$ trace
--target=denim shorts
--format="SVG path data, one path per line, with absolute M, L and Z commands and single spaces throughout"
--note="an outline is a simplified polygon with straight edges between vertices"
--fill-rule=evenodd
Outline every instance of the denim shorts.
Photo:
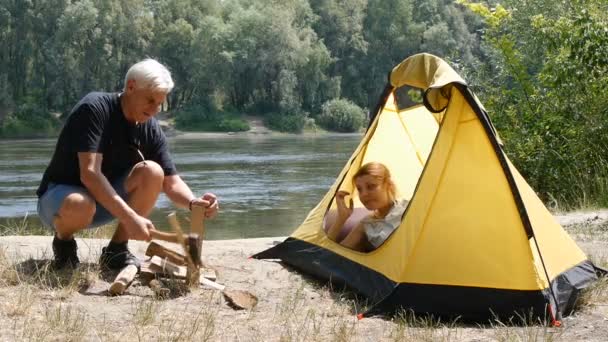
M 44 226 L 54 229 L 53 221 L 59 210 L 65 198 L 72 193 L 78 193 L 93 197 L 86 188 L 76 185 L 58 184 L 50 182 L 45 193 L 39 198 L 37 208 L 39 217 Z M 110 223 L 115 219 L 111 213 L 98 202 L 96 202 L 96 211 L 91 224 L 87 228 L 95 228 Z M 128 197 L 125 187 L 125 183 L 128 173 L 111 183 L 115 191 L 123 200 L 127 201 Z

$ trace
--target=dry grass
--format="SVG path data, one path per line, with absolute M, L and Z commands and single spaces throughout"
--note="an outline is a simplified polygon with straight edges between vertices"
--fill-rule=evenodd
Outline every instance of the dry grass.
M 597 241 L 608 242 L 608 222 L 592 223 L 594 222 L 586 222 L 584 223 L 575 224 L 564 227 L 569 234 L 579 242 L 584 242 Z
M 392 321 L 396 324 L 389 334 L 390 339 L 394 341 L 442 341 L 446 342 L 451 341 L 460 341 L 460 333 L 457 319 L 450 322 L 444 322 L 431 316 L 418 316 L 410 311 L 403 311 L 396 314 Z
M 578 305 L 581 307 L 586 307 L 595 305 L 597 303 L 601 303 L 605 306 L 608 302 L 608 277 L 603 277 L 598 281 L 594 283 L 584 291 L 579 299 Z
M 30 218 L 27 215 L 19 219 L 8 219 L 7 221 L 0 225 L 0 236 L 27 236 L 31 235 L 44 236 L 49 236 L 53 235 L 53 230 L 46 228 L 39 224 L 33 224 Z M 86 238 L 111 238 L 117 225 L 115 224 L 110 224 L 102 226 L 96 228 L 88 229 L 81 231 L 77 234 L 77 237 Z
M 6 302 L 2 303 L 3 310 L 7 316 L 11 318 L 17 316 L 23 316 L 27 314 L 30 310 L 36 298 L 35 292 L 32 287 L 26 284 L 26 285 L 17 287 L 17 293 L 10 297 Z
M 46 308 L 44 312 L 44 316 L 48 329 L 59 335 L 58 337 L 67 341 L 78 341 L 82 340 L 87 331 L 88 317 L 87 313 L 82 309 L 78 307 L 62 303 L 57 304 Z

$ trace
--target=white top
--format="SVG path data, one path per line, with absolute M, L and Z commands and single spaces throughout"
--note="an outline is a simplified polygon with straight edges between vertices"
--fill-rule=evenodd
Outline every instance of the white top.
M 374 249 L 379 247 L 401 223 L 401 220 L 404 212 L 408 205 L 409 201 L 405 199 L 401 199 L 396 201 L 395 201 L 393 206 L 384 218 L 375 218 L 371 216 L 365 217 L 361 222 L 368 240 Z

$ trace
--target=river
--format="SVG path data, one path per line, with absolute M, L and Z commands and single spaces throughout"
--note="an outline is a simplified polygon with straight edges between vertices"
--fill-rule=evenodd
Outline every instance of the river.
M 195 138 L 171 138 L 170 143 L 172 155 L 181 176 L 195 193 L 213 192 L 220 198 L 220 216 L 206 222 L 206 239 L 223 239 L 280 236 L 289 235 L 300 223 L 325 193 L 360 141 L 361 135 L 276 136 L 264 135 L 235 135 L 229 136 Z M 0 140 L 0 225 L 8 225 L 27 216 L 30 226 L 40 225 L 36 215 L 36 190 L 43 172 L 53 152 L 55 139 L 39 140 Z M 162 193 L 150 218 L 159 229 L 168 229 L 166 215 L 176 209 Z M 177 211 L 185 226 L 186 211 Z

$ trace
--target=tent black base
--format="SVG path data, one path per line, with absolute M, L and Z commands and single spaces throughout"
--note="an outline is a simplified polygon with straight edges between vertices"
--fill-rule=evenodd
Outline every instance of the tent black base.
M 466 322 L 486 322 L 494 320 L 519 324 L 535 321 L 549 322 L 554 319 L 552 312 L 564 315 L 570 314 L 575 307 L 581 291 L 597 279 L 597 269 L 589 260 L 577 265 L 558 276 L 551 284 L 558 301 L 556 306 L 549 289 L 539 290 L 510 290 L 478 287 L 425 284 L 397 283 L 374 271 L 328 250 L 301 240 L 289 238 L 282 243 L 253 256 L 258 259 L 280 259 L 287 264 L 306 273 L 340 286 L 345 285 L 369 298 L 374 305 L 363 315 L 393 315 L 403 312 L 410 311 L 418 315 L 428 315 L 445 320 L 457 319 Z M 550 311 L 548 304 L 552 303 Z

